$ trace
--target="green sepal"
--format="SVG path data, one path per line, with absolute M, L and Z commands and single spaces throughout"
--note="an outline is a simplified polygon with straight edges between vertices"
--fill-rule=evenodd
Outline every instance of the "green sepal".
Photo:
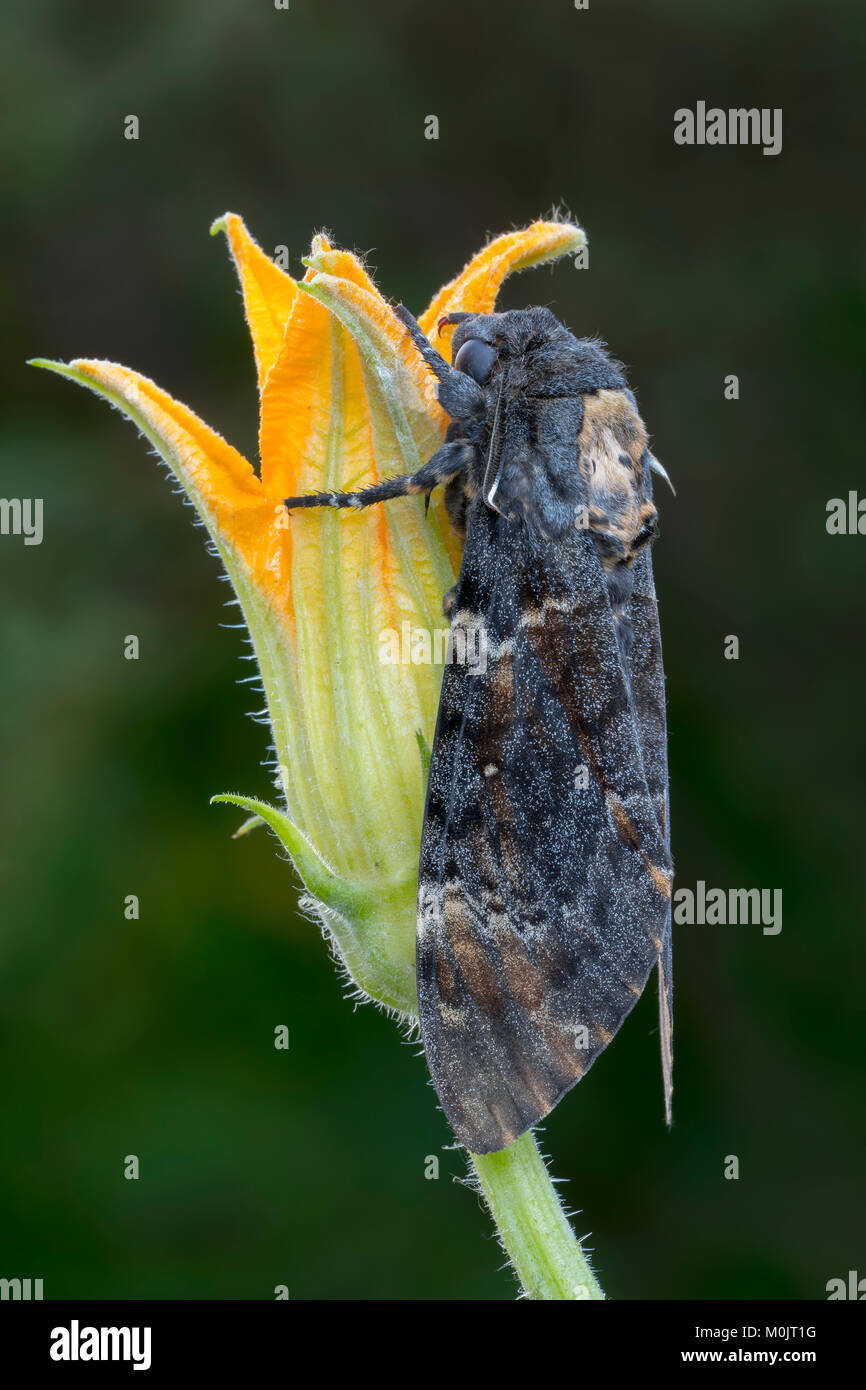
M 236 794 L 220 794 L 211 798 L 211 803 L 231 803 L 264 820 L 284 846 L 312 899 L 322 908 L 321 919 L 331 933 L 353 981 L 374 1000 L 402 1014 L 414 1017 L 417 1011 L 414 951 L 395 952 L 394 942 L 414 941 L 414 932 L 405 928 L 414 922 L 418 874 L 414 867 L 399 880 L 383 881 L 373 889 L 356 885 L 333 871 L 302 832 L 279 809 L 257 799 Z

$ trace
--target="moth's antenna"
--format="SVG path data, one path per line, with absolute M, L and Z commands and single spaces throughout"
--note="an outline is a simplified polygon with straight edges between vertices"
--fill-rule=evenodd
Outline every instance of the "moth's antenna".
M 501 515 L 505 515 L 496 505 L 493 499 L 497 490 L 499 480 L 498 475 L 491 481 L 491 472 L 494 462 L 494 450 L 498 435 L 501 401 L 507 372 L 503 372 L 500 382 L 500 386 L 492 424 L 490 445 L 485 470 L 483 485 L 484 498 L 486 505 Z

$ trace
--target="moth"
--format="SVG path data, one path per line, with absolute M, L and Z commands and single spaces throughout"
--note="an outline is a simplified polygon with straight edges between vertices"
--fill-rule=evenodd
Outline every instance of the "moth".
M 443 445 L 419 471 L 350 493 L 320 493 L 286 499 L 287 507 L 364 507 L 444 486 L 448 518 L 465 540 L 459 581 L 443 602 L 454 639 L 463 628 L 464 652 L 483 640 L 485 663 L 446 664 L 430 768 L 419 868 L 416 959 L 420 1021 L 428 1063 L 442 1107 L 459 1140 L 473 1153 L 499 1151 L 544 1117 L 593 1064 L 639 998 L 654 966 L 658 968 L 660 1031 L 666 1115 L 671 1120 L 672 1048 L 671 864 L 664 679 L 650 549 L 658 527 L 651 474 L 667 476 L 649 448 L 647 433 L 622 368 L 596 339 L 578 339 L 544 306 L 491 314 L 450 313 L 440 324 L 455 324 L 450 365 L 401 305 L 396 311 L 437 382 L 438 399 L 451 420 Z

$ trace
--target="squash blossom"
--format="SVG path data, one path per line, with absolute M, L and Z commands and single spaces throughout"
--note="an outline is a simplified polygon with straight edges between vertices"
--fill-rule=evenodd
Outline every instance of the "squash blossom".
M 236 215 L 226 214 L 211 230 L 225 234 L 239 275 L 254 352 L 260 398 L 259 471 L 185 406 L 130 369 L 106 361 L 34 362 L 88 387 L 121 410 L 157 450 L 197 509 L 229 576 L 251 638 L 266 699 L 281 805 L 231 793 L 213 799 L 235 803 L 269 825 L 286 848 L 306 889 L 304 904 L 315 911 L 351 981 L 361 993 L 411 1022 L 416 1016 L 415 949 L 417 871 L 428 765 L 448 639 L 441 604 L 460 567 L 460 545 L 449 525 L 439 490 L 427 513 L 422 497 L 404 497 L 364 511 L 286 510 L 282 499 L 309 491 L 354 490 L 390 476 L 415 472 L 443 442 L 447 421 L 436 397 L 436 384 L 404 327 L 356 257 L 315 236 L 302 281 L 295 281 L 262 252 Z M 604 1297 L 569 1224 L 531 1132 L 498 1154 L 470 1155 L 481 1190 L 527 1297 L 564 1300 Z M 506 275 L 574 252 L 585 243 L 581 229 L 562 221 L 541 221 L 492 241 L 433 300 L 418 322 L 446 357 L 450 330 L 438 321 L 451 312 L 491 313 Z
M 193 502 L 226 568 L 250 634 L 264 690 L 284 805 L 274 806 L 243 795 L 223 795 L 267 822 L 287 848 L 313 907 L 354 984 L 368 997 L 409 1018 L 416 1014 L 415 939 L 417 868 L 426 782 L 426 759 L 432 739 L 448 633 L 441 602 L 459 570 L 460 544 L 447 522 L 440 491 L 426 515 L 423 497 L 402 498 L 362 512 L 286 511 L 282 499 L 308 491 L 357 489 L 389 476 L 416 471 L 442 443 L 448 420 L 436 399 L 435 382 L 404 328 L 357 258 L 316 235 L 300 283 L 284 272 L 253 241 L 240 218 L 227 213 L 211 229 L 225 234 L 239 275 L 258 377 L 260 472 L 185 406 L 129 368 L 104 361 L 37 362 L 94 390 L 121 410 L 154 446 Z M 443 352 L 438 320 L 453 311 L 491 312 L 506 275 L 571 253 L 585 242 L 582 230 L 565 222 L 540 222 L 492 241 L 435 298 L 418 321 Z

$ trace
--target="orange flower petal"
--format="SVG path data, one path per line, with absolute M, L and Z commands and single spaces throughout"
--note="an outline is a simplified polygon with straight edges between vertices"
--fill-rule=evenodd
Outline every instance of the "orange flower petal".
M 135 409 L 149 429 L 168 441 L 174 454 L 181 458 L 190 484 L 211 510 L 224 501 L 243 506 L 261 502 L 261 489 L 252 467 L 244 457 L 183 404 L 175 400 L 149 379 L 125 367 L 106 361 L 78 359 L 71 364 L 74 369 L 102 388 L 119 396 L 125 410 Z
M 577 250 L 586 240 L 584 232 L 575 224 L 551 221 L 537 221 L 525 229 L 496 238 L 471 260 L 460 275 L 437 294 L 426 311 L 418 319 L 426 335 L 432 336 L 439 318 L 449 313 L 462 311 L 485 314 L 493 312 L 497 295 L 504 279 L 511 274 L 561 257 Z
M 267 498 L 249 462 L 189 409 L 169 396 L 144 376 L 111 362 L 77 359 L 68 368 L 54 367 L 100 393 L 124 412 L 141 429 L 172 468 L 201 515 L 220 551 L 230 548 L 242 562 L 256 586 L 281 613 L 286 624 L 291 622 L 289 595 L 290 536 L 284 510 Z
M 297 292 L 297 283 L 269 258 L 249 235 L 241 217 L 228 213 L 212 224 L 211 235 L 221 231 L 226 235 L 242 286 L 246 316 L 253 342 L 260 391 L 279 353 L 285 329 Z
M 289 317 L 280 350 L 261 392 L 260 445 L 262 487 L 275 501 L 308 490 L 318 490 L 325 486 L 322 476 L 322 462 L 326 456 L 332 393 L 332 335 L 334 326 L 327 310 L 307 294 L 298 294 Z

